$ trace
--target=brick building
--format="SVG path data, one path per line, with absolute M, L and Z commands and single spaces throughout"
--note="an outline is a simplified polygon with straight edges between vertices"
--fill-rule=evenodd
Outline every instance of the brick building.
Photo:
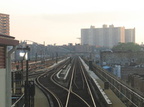
M 16 44 L 17 46 L 19 42 L 16 40 L 14 40 L 15 38 L 11 36 L 0 34 L 0 86 L 1 84 L 0 89 L 0 93 L 1 91 L 0 98 L 0 106 L 3 107 L 10 107 L 11 105 L 11 53 L 15 50 Z
M 10 35 L 9 31 L 10 33 L 9 29 L 10 31 L 9 22 L 9 15 L 8 14 L 4 14 L 0 13 L 0 34 L 9 35 Z

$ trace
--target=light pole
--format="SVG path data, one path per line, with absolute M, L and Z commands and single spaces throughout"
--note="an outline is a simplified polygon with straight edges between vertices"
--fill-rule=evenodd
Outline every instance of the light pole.
M 30 107 L 30 103 L 29 92 L 29 86 L 28 75 L 29 77 L 28 70 L 29 66 L 28 61 L 29 63 L 28 59 L 29 61 L 28 57 L 30 56 L 28 56 L 30 49 L 28 46 L 25 48 L 16 48 L 19 50 L 25 50 L 25 52 L 24 53 L 20 53 L 20 56 L 24 58 L 23 59 L 27 60 L 26 61 L 26 74 L 25 87 L 24 91 L 25 90 L 24 92 L 25 94 L 25 107 Z
M 26 107 L 30 107 L 30 103 L 29 94 L 29 86 L 28 75 L 29 77 L 28 70 L 29 66 L 28 61 L 29 63 L 28 55 L 29 53 L 28 52 L 30 49 L 28 46 L 25 48 L 27 51 L 27 53 L 25 53 L 26 61 L 26 75 L 25 88 L 25 105 Z

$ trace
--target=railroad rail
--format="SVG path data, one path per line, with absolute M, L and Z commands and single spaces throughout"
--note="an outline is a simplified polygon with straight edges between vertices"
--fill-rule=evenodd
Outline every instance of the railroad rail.
M 93 95 L 94 93 L 97 97 L 97 94 L 99 96 L 98 99 L 100 99 L 99 102 L 102 107 L 104 104 L 104 107 L 112 107 L 112 105 L 113 105 L 111 101 L 106 94 L 97 81 L 97 79 L 100 79 L 96 76 L 98 75 L 94 75 L 96 74 L 88 68 L 90 67 L 85 63 L 83 59 L 80 58 L 82 63 L 83 63 L 83 64 L 91 79 L 91 83 L 90 81 L 92 87 L 94 91 Z
M 49 70 L 53 69 L 53 66 L 56 66 L 58 63 L 68 59 L 69 58 L 66 58 L 62 60 L 59 60 L 59 62 L 55 63 L 55 61 L 51 60 L 46 60 L 44 63 L 40 61 L 29 62 L 29 66 L 31 66 L 31 68 L 29 70 L 29 76 L 28 74 L 29 80 L 35 80 L 35 78 L 36 78 L 40 75 L 41 75 L 47 71 L 49 68 Z M 22 67 L 21 65 L 18 71 L 16 70 L 13 71 L 13 85 L 18 84 L 19 87 L 17 88 L 21 88 L 20 92 L 22 89 L 23 83 L 25 79 L 26 75 L 25 73 L 25 69 L 21 70 L 23 68 L 25 68 L 25 66 Z M 16 107 L 24 105 L 24 95 L 23 93 L 22 97 L 18 98 L 12 105 L 12 107 Z M 22 78 L 17 81 L 16 82 L 16 78 L 15 74 L 17 73 L 21 74 L 21 76 Z M 13 63 L 13 67 L 15 70 L 15 64 L 17 65 L 18 63 Z M 16 92 L 16 87 L 13 87 L 13 93 L 15 89 Z M 12 94 L 15 95 L 17 95 L 17 93 Z M 20 66 L 20 63 L 19 64 Z
M 43 74 L 37 78 L 37 84 L 43 88 L 47 93 L 50 97 L 49 98 L 50 102 L 53 102 L 49 105 L 51 105 L 51 107 L 76 107 L 80 106 L 85 107 L 101 107 L 97 101 L 97 100 L 93 93 L 90 82 L 90 78 L 88 74 L 82 64 L 79 58 L 77 57 L 71 61 L 71 66 L 68 72 L 63 73 L 67 76 L 66 77 L 64 76 L 66 78 L 65 81 L 61 81 L 61 84 L 58 78 L 61 72 L 61 69 L 64 68 L 66 69 L 70 63 L 70 61 L 67 61 L 62 64 Z M 67 85 L 64 84 L 67 83 Z

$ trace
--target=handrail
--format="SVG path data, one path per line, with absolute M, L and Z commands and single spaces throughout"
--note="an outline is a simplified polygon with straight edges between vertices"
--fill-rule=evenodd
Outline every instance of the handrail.
M 15 105 L 24 97 L 24 93 L 23 95 L 10 107 L 15 107 Z

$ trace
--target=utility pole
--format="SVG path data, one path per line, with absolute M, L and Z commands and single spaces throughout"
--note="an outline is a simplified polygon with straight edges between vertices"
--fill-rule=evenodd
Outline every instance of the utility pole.
M 56 64 L 58 61 L 58 53 L 56 51 Z

